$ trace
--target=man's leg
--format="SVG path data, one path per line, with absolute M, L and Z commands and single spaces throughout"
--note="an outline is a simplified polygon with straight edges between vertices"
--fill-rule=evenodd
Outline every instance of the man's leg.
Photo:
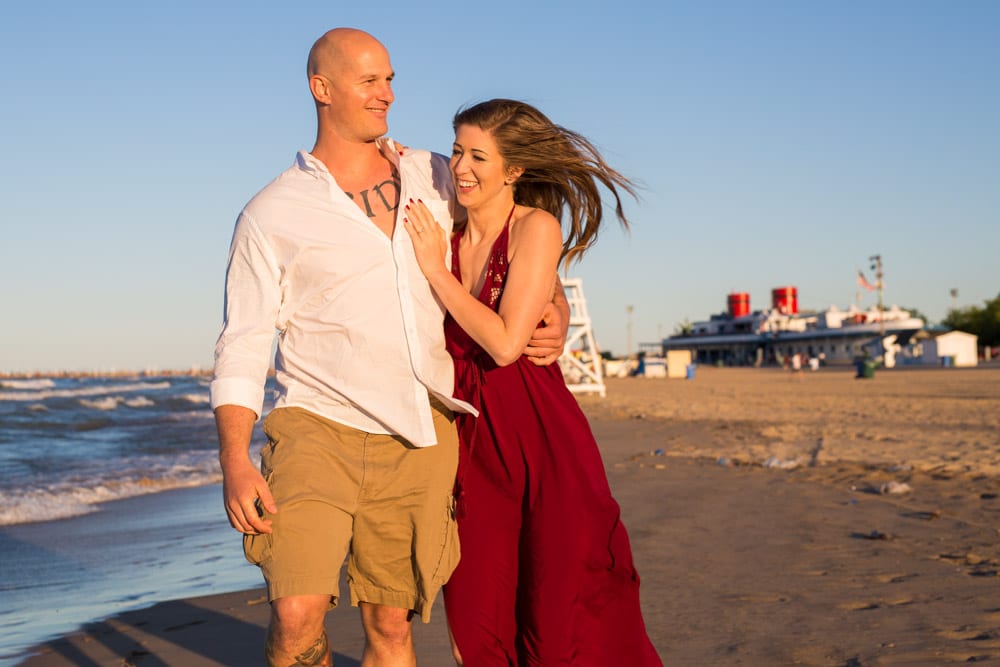
M 289 667 L 312 665 L 328 666 L 332 664 L 329 647 L 324 629 L 325 614 L 337 601 L 341 567 L 351 540 L 353 513 L 363 468 L 358 453 L 364 436 L 299 408 L 280 408 L 271 412 L 263 425 L 270 442 L 262 451 L 262 470 L 280 511 L 265 515 L 272 520 L 273 534 L 245 536 L 245 550 L 249 560 L 260 565 L 266 581 L 271 602 L 271 616 L 265 651 L 268 666 Z
M 366 635 L 366 644 L 362 661 L 364 667 L 402 666 L 411 667 L 416 664 L 412 633 L 412 617 L 419 616 L 428 623 L 434 599 L 458 560 L 457 530 L 454 519 L 452 493 L 458 456 L 458 444 L 453 414 L 432 401 L 438 445 L 424 448 L 414 448 L 397 436 L 369 435 L 364 443 L 364 477 L 358 510 L 354 516 L 352 545 L 347 571 L 352 603 L 359 606 Z
M 329 595 L 299 595 L 275 599 L 272 603 L 271 619 L 265 647 L 265 654 L 268 667 L 297 667 L 314 666 L 331 667 L 332 660 L 324 622 L 330 599 Z
M 412 625 L 412 610 L 362 602 L 359 605 L 366 636 L 366 643 L 361 663 L 362 667 L 416 667 L 416 657 L 413 644 Z

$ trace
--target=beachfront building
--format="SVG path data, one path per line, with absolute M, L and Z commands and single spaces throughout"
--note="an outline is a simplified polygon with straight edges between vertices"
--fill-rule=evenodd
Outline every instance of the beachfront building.
M 863 311 L 852 305 L 843 310 L 833 306 L 823 312 L 799 312 L 797 289 L 791 285 L 773 289 L 771 308 L 751 312 L 748 293 L 729 294 L 727 312 L 713 315 L 706 321 L 693 323 L 687 331 L 660 341 L 665 356 L 670 350 L 689 349 L 697 363 L 732 365 L 753 365 L 782 364 L 785 359 L 797 354 L 806 359 L 815 358 L 826 364 L 851 364 L 861 357 L 879 357 L 888 368 L 894 365 L 897 356 L 908 351 L 911 337 L 924 328 L 924 321 L 895 306 L 885 309 L 874 307 Z
M 912 359 L 918 359 L 924 364 L 960 367 L 975 367 L 978 363 L 978 339 L 976 335 L 957 330 L 947 331 L 936 331 L 929 330 L 918 332 L 913 338 L 911 355 Z

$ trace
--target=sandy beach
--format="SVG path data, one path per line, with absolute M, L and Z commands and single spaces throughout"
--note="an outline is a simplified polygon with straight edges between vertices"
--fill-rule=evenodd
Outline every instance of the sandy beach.
M 831 368 L 796 375 L 777 369 L 720 369 L 699 367 L 693 380 L 629 378 L 608 380 L 606 398 L 583 394 L 579 397 L 601 445 L 611 485 L 622 508 L 642 581 L 643 608 L 650 635 L 666 665 L 806 665 L 848 667 L 900 665 L 1000 664 L 1000 365 L 986 369 L 880 369 L 872 379 L 855 379 L 853 371 Z M 22 665 L 41 667 L 258 665 L 269 608 L 259 588 L 245 591 L 165 602 L 88 625 L 76 633 L 41 645 Z M 359 665 L 362 638 L 357 611 L 343 606 L 327 615 L 336 666 Z M 415 628 L 421 665 L 452 665 L 440 601 L 431 624 Z

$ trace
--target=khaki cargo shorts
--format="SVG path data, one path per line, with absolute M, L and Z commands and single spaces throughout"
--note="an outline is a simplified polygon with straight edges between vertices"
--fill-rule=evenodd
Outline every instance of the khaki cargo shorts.
M 261 469 L 278 506 L 278 513 L 264 516 L 272 520 L 272 534 L 243 536 L 246 559 L 262 568 L 270 599 L 298 595 L 330 594 L 332 607 L 338 603 L 340 569 L 347 557 L 347 579 L 353 605 L 364 602 L 414 610 L 427 624 L 435 597 L 458 563 L 459 549 L 452 494 L 458 458 L 458 441 L 452 411 L 431 399 L 438 445 L 417 449 L 398 436 L 364 433 L 296 407 L 274 409 L 262 425 L 269 441 L 262 452 Z

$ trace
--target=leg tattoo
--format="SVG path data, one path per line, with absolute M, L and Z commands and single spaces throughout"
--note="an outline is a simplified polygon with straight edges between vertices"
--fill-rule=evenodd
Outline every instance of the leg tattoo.
M 284 665 L 279 665 L 275 659 L 275 650 L 272 636 L 269 632 L 265 646 L 265 655 L 269 667 L 327 667 L 333 664 L 330 658 L 330 649 L 325 629 L 319 638 L 307 648 L 293 658 L 294 662 Z

